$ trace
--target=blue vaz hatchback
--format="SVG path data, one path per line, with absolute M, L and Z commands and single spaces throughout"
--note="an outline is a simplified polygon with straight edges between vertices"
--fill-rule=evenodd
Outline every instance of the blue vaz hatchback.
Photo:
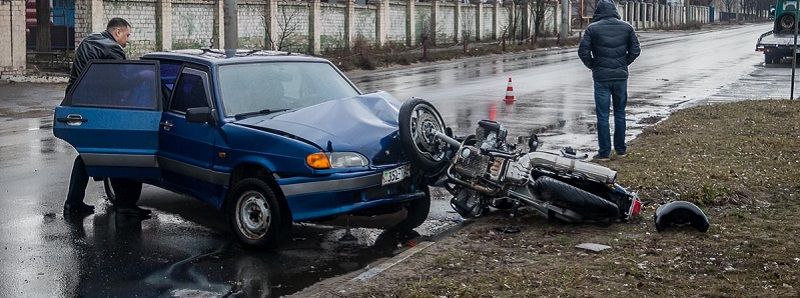
M 414 175 L 400 147 L 397 122 L 400 102 L 383 92 L 363 94 L 328 60 L 279 52 L 241 51 L 230 57 L 211 49 L 148 54 L 136 61 L 96 61 L 90 64 L 61 104 L 55 109 L 54 134 L 74 146 L 85 163 L 88 174 L 96 179 L 105 179 L 116 197 L 140 195 L 141 182 L 193 196 L 223 211 L 237 237 L 244 245 L 254 247 L 275 247 L 288 235 L 292 222 L 313 221 L 348 214 L 374 215 L 407 210 L 405 219 L 392 228 L 405 231 L 417 227 L 426 219 L 430 206 L 430 195 L 420 175 Z

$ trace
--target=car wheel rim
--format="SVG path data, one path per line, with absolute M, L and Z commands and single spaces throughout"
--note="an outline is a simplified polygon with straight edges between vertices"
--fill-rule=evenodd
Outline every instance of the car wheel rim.
M 439 142 L 435 135 L 436 132 L 443 132 L 443 124 L 430 107 L 425 105 L 417 105 L 411 112 L 410 126 L 412 139 L 416 150 L 434 161 L 440 161 L 444 156 L 444 151 L 439 149 Z
M 241 195 L 238 201 L 237 212 L 236 217 L 238 229 L 243 235 L 249 239 L 256 240 L 264 237 L 267 233 L 271 224 L 271 211 L 268 203 L 265 197 L 260 193 L 256 191 L 248 191 Z

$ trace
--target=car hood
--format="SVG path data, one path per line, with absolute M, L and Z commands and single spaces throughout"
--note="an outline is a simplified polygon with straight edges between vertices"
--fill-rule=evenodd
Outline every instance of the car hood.
M 374 165 L 399 162 L 402 158 L 402 153 L 400 149 L 398 131 L 398 115 L 401 102 L 386 92 L 377 92 L 343 99 L 333 100 L 312 106 L 280 114 L 251 117 L 233 122 L 240 125 L 286 135 L 312 143 L 324 151 L 329 152 L 358 152 L 370 159 Z

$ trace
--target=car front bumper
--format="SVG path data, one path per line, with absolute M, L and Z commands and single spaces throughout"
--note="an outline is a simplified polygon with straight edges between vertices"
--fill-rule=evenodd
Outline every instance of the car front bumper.
M 339 173 L 328 176 L 323 179 L 301 178 L 279 179 L 278 182 L 291 212 L 293 221 L 305 221 L 346 214 L 422 198 L 426 196 L 424 190 L 413 184 L 410 176 L 398 182 L 382 186 L 383 171 L 370 171 L 357 173 Z

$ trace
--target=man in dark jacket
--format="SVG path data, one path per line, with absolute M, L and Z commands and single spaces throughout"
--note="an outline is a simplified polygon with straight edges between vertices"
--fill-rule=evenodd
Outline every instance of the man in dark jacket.
M 71 67 L 69 79 L 66 91 L 67 95 L 72 88 L 75 82 L 91 61 L 100 59 L 107 60 L 125 60 L 126 56 L 123 49 L 127 44 L 131 32 L 130 24 L 125 20 L 121 18 L 113 18 L 107 24 L 106 31 L 89 35 L 82 41 L 76 50 L 74 59 Z
M 611 153 L 611 144 L 609 126 L 609 110 L 612 103 L 614 112 L 614 146 L 617 156 L 622 157 L 626 156 L 625 131 L 626 126 L 625 117 L 625 109 L 627 98 L 627 89 L 628 67 L 640 54 L 640 46 L 636 35 L 631 25 L 621 20 L 614 3 L 610 0 L 600 0 L 597 4 L 591 24 L 586 28 L 578 50 L 578 54 L 583 63 L 592 70 L 597 119 L 597 129 L 599 148 L 598 154 L 594 156 L 594 160 L 609 160 Z
M 131 29 L 129 23 L 121 18 L 114 18 L 108 21 L 106 31 L 87 36 L 81 43 L 76 50 L 70 73 L 69 81 L 65 93 L 70 93 L 76 81 L 92 60 L 125 60 L 126 56 L 123 49 L 127 44 Z M 65 213 L 94 213 L 94 207 L 84 203 L 85 191 L 89 179 L 82 158 L 77 156 L 73 165 L 67 197 L 64 206 Z M 115 204 L 120 205 L 119 212 L 139 216 L 147 216 L 151 211 L 135 207 L 135 199 L 128 199 Z M 136 191 L 141 189 L 141 184 L 133 181 L 118 179 L 111 184 L 127 186 L 124 188 L 134 193 L 137 200 L 138 198 Z M 125 197 L 133 197 L 133 193 Z

